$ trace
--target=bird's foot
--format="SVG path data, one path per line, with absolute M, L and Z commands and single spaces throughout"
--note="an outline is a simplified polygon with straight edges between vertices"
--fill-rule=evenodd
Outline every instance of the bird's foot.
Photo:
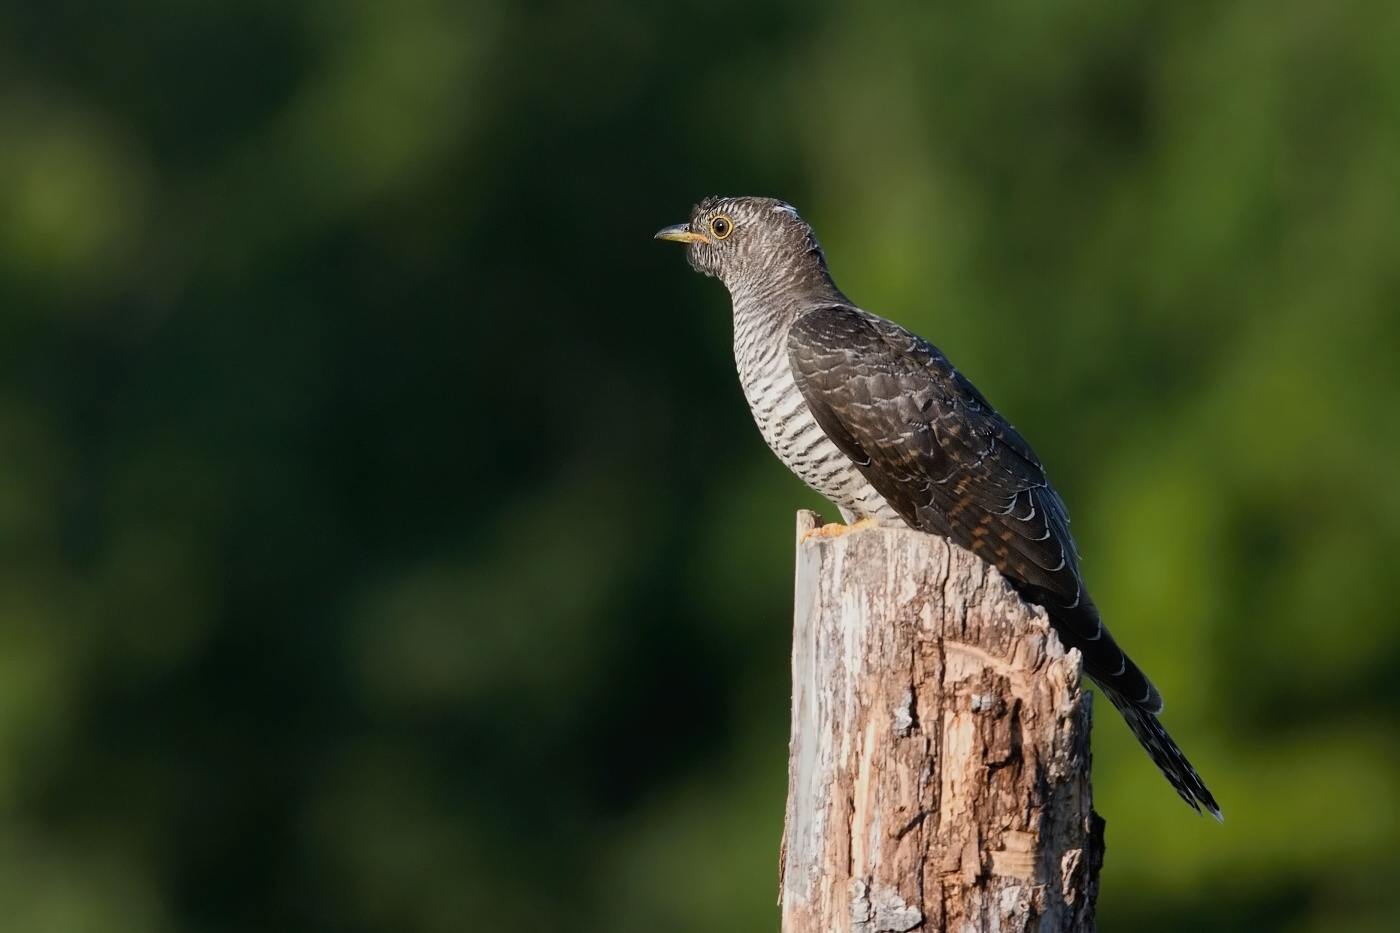
M 850 525 L 839 523 L 832 523 L 823 525 L 805 532 L 802 537 L 803 542 L 811 537 L 838 537 L 859 529 L 875 527 L 877 522 L 871 518 L 864 518 Z

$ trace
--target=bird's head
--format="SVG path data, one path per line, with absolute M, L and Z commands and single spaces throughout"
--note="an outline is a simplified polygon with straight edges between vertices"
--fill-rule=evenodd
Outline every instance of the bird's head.
M 755 197 L 710 197 L 696 205 L 688 222 L 664 228 L 656 234 L 655 238 L 686 243 L 688 261 L 698 271 L 718 278 L 734 293 L 746 290 L 830 282 L 823 253 L 811 229 L 790 205 L 776 199 Z

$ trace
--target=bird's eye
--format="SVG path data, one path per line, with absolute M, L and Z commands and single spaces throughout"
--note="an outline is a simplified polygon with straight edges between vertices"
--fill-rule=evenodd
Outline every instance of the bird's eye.
M 733 231 L 733 223 L 729 218 L 723 215 L 720 215 L 713 218 L 710 223 L 711 232 L 716 239 L 722 240 L 728 237 Z

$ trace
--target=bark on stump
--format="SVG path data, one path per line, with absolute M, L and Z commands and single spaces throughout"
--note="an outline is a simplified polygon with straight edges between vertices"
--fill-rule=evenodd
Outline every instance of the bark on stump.
M 1092 931 L 1103 845 L 1102 822 L 1091 808 L 1089 729 L 1092 697 L 1080 690 L 1080 654 L 1064 650 L 1041 609 L 1023 602 L 993 567 L 940 537 L 904 530 L 860 529 L 837 537 L 801 536 L 821 523 L 815 512 L 798 514 L 792 725 L 781 900 L 783 933 L 899 933 L 913 929 L 976 933 Z

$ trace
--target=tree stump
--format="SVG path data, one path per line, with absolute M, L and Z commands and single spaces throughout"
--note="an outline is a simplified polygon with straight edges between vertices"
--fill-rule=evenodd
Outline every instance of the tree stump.
M 781 903 L 783 933 L 901 933 L 915 928 L 959 933 L 1092 931 L 1103 846 L 1102 821 L 1092 812 L 1089 738 L 1092 696 L 1080 691 L 1080 655 L 1064 649 L 1041 608 L 1024 602 L 993 567 L 942 538 L 909 530 L 859 529 L 838 536 L 804 535 L 821 525 L 816 513 L 800 512 L 798 526 L 789 788 L 782 861 Z

